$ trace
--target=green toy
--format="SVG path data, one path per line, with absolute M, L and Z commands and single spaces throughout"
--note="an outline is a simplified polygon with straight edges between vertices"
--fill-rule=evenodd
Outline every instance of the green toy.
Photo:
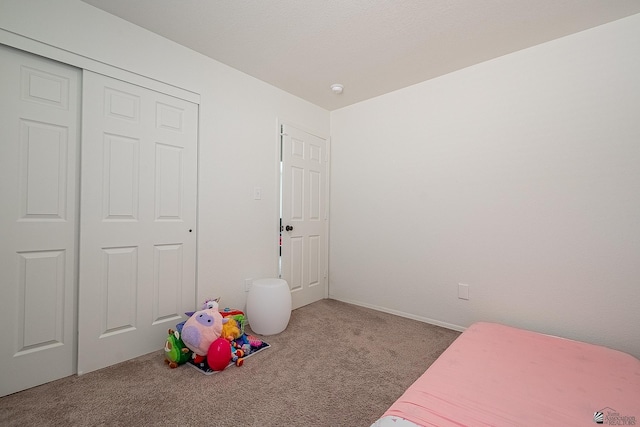
M 191 356 L 191 351 L 184 343 L 180 337 L 180 332 L 169 329 L 167 338 L 164 349 L 165 351 L 165 363 L 168 363 L 170 368 L 175 368 L 179 365 L 187 362 Z

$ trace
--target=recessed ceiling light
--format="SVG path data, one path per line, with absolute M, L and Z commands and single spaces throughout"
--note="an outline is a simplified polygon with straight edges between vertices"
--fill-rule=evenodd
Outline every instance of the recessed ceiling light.
M 330 87 L 334 94 L 342 94 L 344 88 L 342 84 L 339 84 L 335 83 L 337 84 L 332 84 Z

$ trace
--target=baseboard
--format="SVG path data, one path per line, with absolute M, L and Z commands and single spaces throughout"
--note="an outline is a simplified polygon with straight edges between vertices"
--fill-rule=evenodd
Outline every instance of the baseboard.
M 441 321 L 396 310 L 352 300 L 333 296 L 329 296 L 329 299 L 332 299 L 346 303 L 371 309 L 378 311 L 387 313 L 433 325 L 457 331 L 462 332 L 466 330 L 466 327 Z

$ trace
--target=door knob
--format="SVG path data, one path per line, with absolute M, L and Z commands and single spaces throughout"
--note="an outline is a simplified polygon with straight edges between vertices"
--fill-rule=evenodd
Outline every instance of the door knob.
M 285 231 L 292 231 L 294 227 L 290 225 L 287 225 L 285 229 L 287 230 Z

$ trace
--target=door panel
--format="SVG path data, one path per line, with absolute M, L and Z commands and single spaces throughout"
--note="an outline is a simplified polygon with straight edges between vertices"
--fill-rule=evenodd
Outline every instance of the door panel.
M 281 275 L 289 284 L 292 294 L 292 303 L 294 309 L 326 297 L 327 293 L 327 220 L 326 216 L 327 180 L 327 144 L 325 140 L 290 126 L 282 125 L 282 224 L 284 228 L 282 235 Z M 288 226 L 294 228 L 289 231 Z
M 197 147 L 197 105 L 177 98 L 86 71 L 83 75 L 83 130 L 79 334 L 78 374 L 84 373 L 160 349 L 166 338 L 166 330 L 182 320 L 186 311 L 192 311 L 195 306 Z
M 0 303 L 0 322 L 4 327 L 4 343 L 0 348 L 0 396 L 15 392 L 76 373 L 76 342 L 75 303 L 76 293 L 77 177 L 80 70 L 0 45 L 0 183 L 2 202 L 0 206 L 0 282 L 3 288 Z

